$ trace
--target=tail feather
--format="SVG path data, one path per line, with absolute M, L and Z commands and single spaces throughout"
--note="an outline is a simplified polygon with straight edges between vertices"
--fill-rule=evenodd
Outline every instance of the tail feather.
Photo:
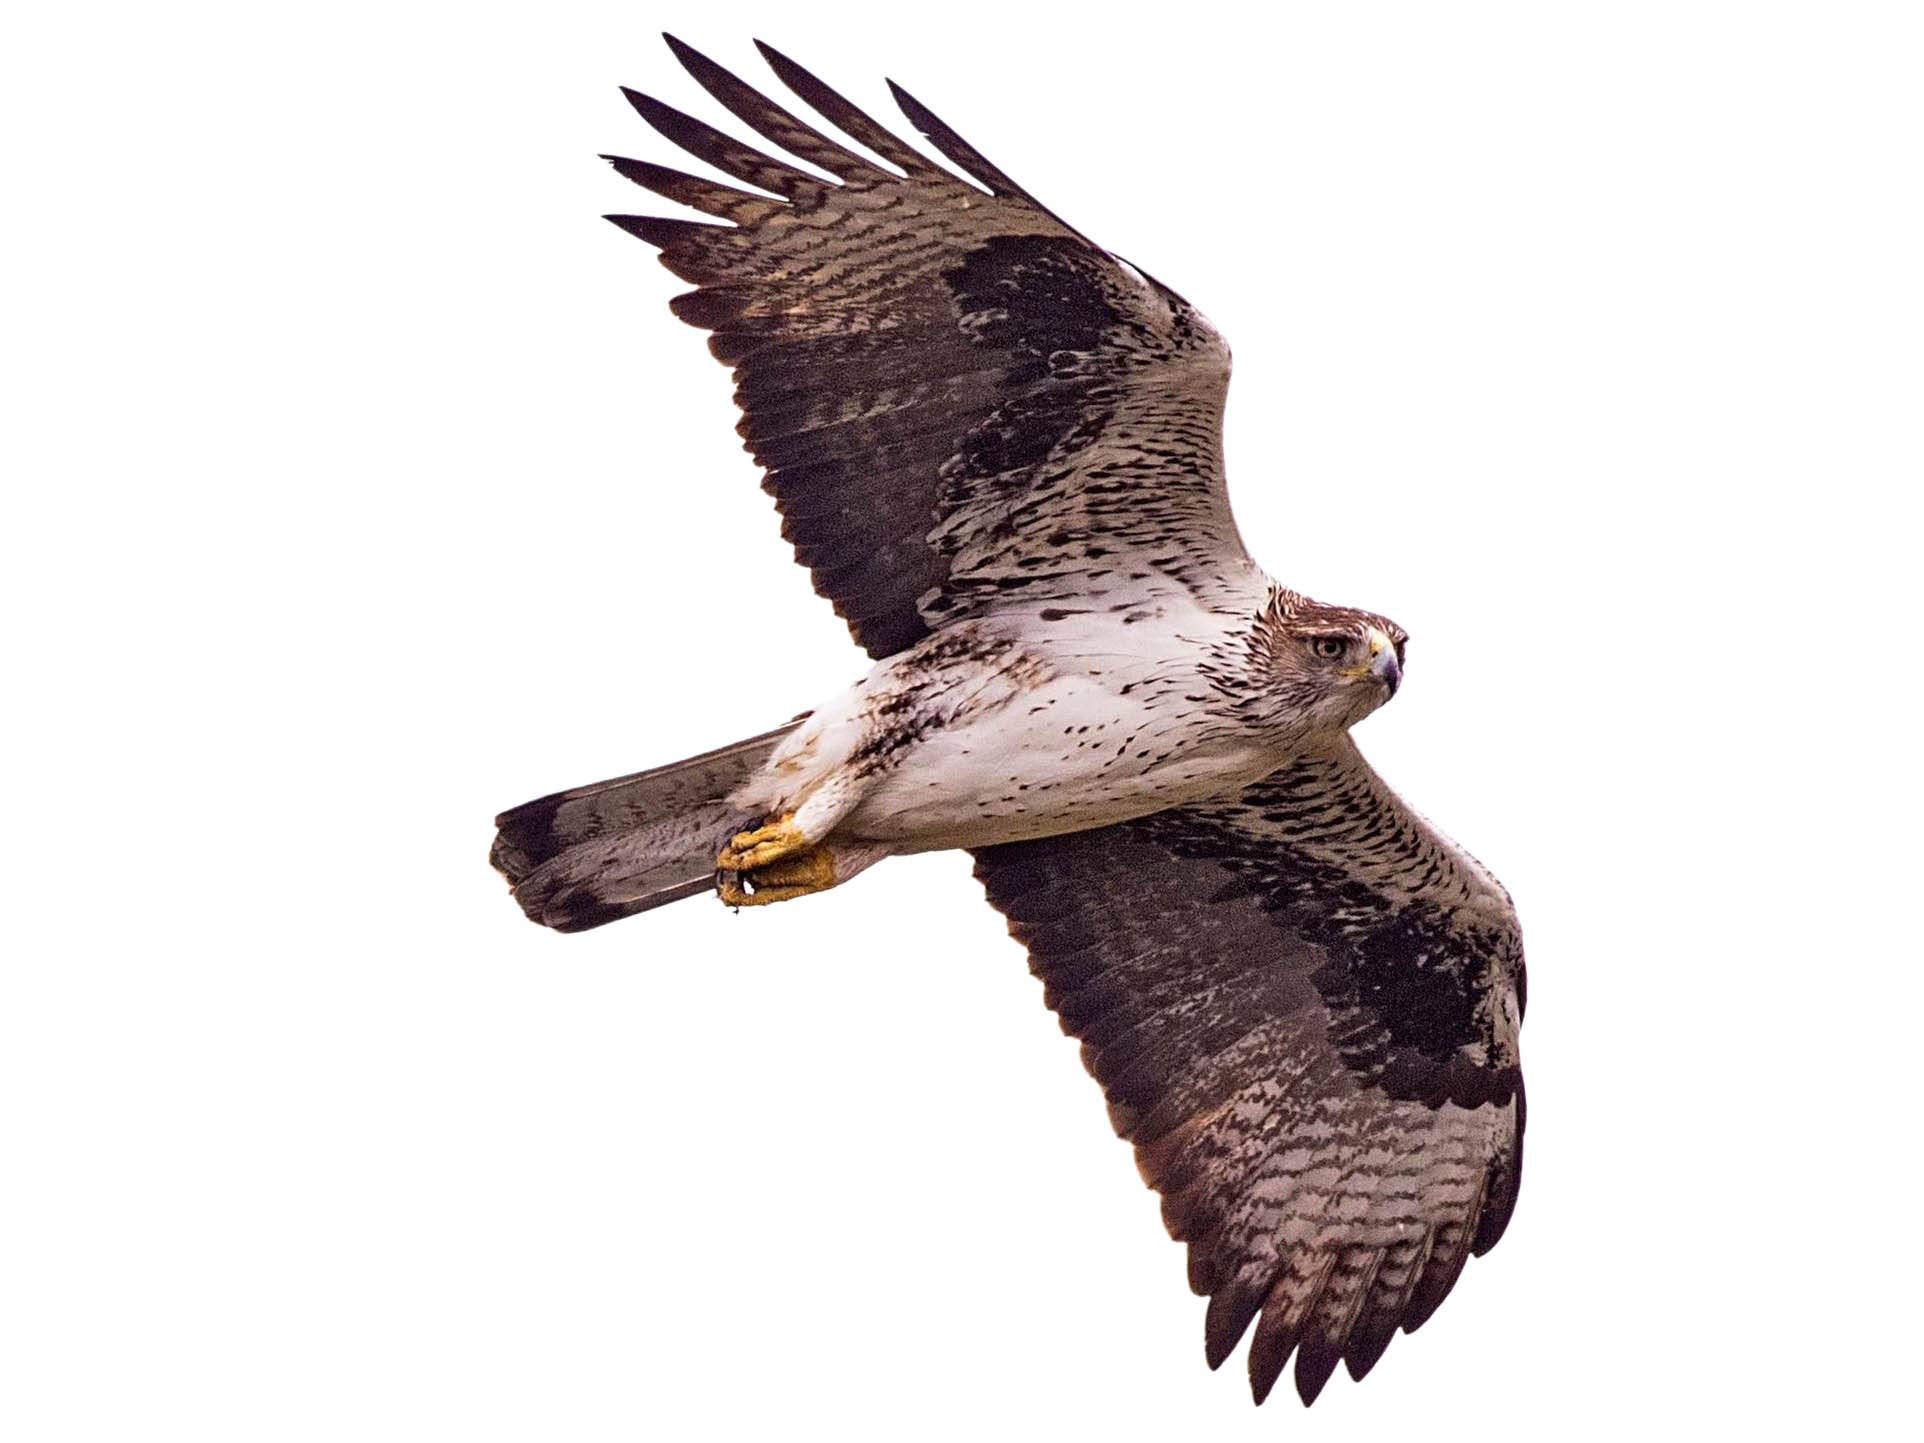
M 728 834 L 757 819 L 727 802 L 729 794 L 761 767 L 802 718 L 772 731 L 671 765 L 567 791 L 524 804 L 501 815 L 490 860 L 507 878 L 529 919 L 565 932 L 584 930 L 711 889 L 716 851 Z
M 514 895 L 530 919 L 564 932 L 585 930 L 713 888 L 716 851 L 728 835 L 755 819 L 722 801 L 705 803 L 658 822 L 583 842 L 544 862 L 514 884 Z

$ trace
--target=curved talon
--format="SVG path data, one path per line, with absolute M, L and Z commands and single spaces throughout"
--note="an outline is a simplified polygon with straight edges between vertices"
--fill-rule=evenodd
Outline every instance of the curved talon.
M 767 905 L 831 888 L 837 881 L 832 853 L 825 847 L 815 847 L 791 853 L 767 865 L 748 868 L 721 868 L 717 881 L 717 890 L 724 904 L 735 907 Z
M 717 856 L 717 869 L 730 872 L 748 872 L 771 864 L 809 848 L 808 840 L 795 823 L 794 812 L 788 812 L 769 819 L 756 828 L 737 833 Z

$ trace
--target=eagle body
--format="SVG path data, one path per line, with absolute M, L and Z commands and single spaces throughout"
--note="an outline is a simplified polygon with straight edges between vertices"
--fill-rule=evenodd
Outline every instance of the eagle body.
M 760 49 L 779 79 L 822 121 L 805 120 L 671 37 L 677 59 L 768 151 L 634 91 L 628 97 L 647 124 L 726 180 L 610 156 L 620 175 L 711 220 L 610 216 L 694 287 L 671 304 L 733 372 L 744 438 L 800 561 L 873 663 L 867 676 L 808 715 L 694 758 L 541 798 L 500 815 L 492 858 L 532 920 L 574 932 L 699 895 L 756 908 L 840 886 L 894 853 L 964 847 L 1130 1144 L 1206 1305 L 1205 1358 L 1218 1367 L 1247 1335 L 1250 1388 L 1261 1403 L 1293 1358 L 1296 1392 L 1311 1403 L 1340 1364 L 1361 1379 L 1399 1332 L 1418 1328 L 1508 1224 L 1522 1175 L 1524 951 L 1512 901 L 1488 871 L 1400 800 L 1357 750 L 1349 731 L 1399 689 L 1407 635 L 1385 616 L 1308 599 L 1273 580 L 1248 556 L 1229 507 L 1220 436 L 1230 357 L 1218 331 L 1179 295 L 1068 225 L 898 86 L 894 97 L 945 168 L 778 51 Z
M 982 846 L 1106 824 L 1237 789 L 1272 772 L 1290 756 L 1290 731 L 1243 707 L 1237 656 L 1248 652 L 1256 601 L 1244 612 L 1207 610 L 1185 596 L 1123 612 L 1042 608 L 957 624 L 880 663 L 851 689 L 814 712 L 735 797 L 745 810 L 764 814 L 797 811 L 811 842 L 833 835 L 895 853 Z

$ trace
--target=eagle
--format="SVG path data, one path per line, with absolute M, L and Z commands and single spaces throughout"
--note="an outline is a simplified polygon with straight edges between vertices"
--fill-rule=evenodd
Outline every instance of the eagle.
M 624 91 L 643 121 L 731 183 L 632 158 L 606 157 L 627 180 L 716 221 L 610 215 L 694 288 L 671 303 L 733 372 L 744 437 L 798 557 L 874 664 L 852 687 L 783 726 L 691 759 L 543 798 L 501 814 L 492 859 L 533 921 L 572 932 L 705 893 L 733 907 L 762 907 L 839 886 L 895 853 L 964 848 L 1094 1077 L 1205 1297 L 1205 1359 L 1218 1368 L 1245 1337 L 1253 1398 L 1261 1404 L 1290 1361 L 1301 1400 L 1311 1404 L 1341 1362 L 1357 1380 L 1440 1306 L 1470 1256 L 1495 1246 L 1517 1201 L 1525 1110 L 1517 1040 L 1526 997 L 1520 932 L 1509 895 L 1485 868 L 1402 802 L 1359 753 L 1349 730 L 1398 691 L 1408 637 L 1384 615 L 1315 601 L 1272 580 L 1246 553 L 1228 504 L 1220 434 L 1231 356 L 1218 331 L 1179 294 L 1076 231 L 892 81 L 894 100 L 945 167 L 780 53 L 757 42 L 774 75 L 821 120 L 804 120 L 671 36 L 681 66 L 770 149 L 756 148 L 647 95 Z

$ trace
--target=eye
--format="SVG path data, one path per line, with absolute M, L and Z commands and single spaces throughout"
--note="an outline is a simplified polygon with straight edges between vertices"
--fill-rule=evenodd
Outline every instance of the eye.
M 1318 658 L 1332 660 L 1341 658 L 1347 650 L 1347 644 L 1344 638 L 1332 635 L 1321 635 L 1311 639 L 1311 652 Z

